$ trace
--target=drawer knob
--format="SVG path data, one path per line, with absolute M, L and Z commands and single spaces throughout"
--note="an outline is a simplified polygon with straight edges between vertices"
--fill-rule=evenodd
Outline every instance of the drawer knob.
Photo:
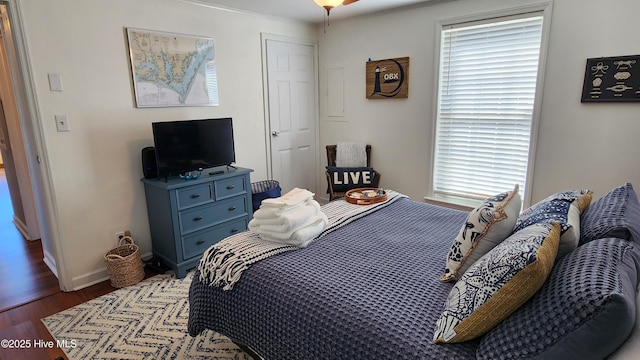
M 193 221 L 198 221 L 202 220 L 202 216 L 197 216 L 193 218 Z
M 201 196 L 200 194 L 192 194 L 191 197 L 193 199 L 197 198 Z
M 239 232 L 238 231 L 238 229 L 234 229 L 236 228 L 230 230 L 231 235 L 232 234 Z
M 233 185 L 228 185 L 226 188 L 226 189 L 231 190 L 235 188 L 235 186 Z
M 201 239 L 202 240 L 198 240 L 196 243 L 196 245 L 201 245 L 205 243 L 205 241 Z
M 228 211 L 232 211 L 236 210 L 236 207 L 234 206 L 231 207 L 230 208 L 229 206 Z

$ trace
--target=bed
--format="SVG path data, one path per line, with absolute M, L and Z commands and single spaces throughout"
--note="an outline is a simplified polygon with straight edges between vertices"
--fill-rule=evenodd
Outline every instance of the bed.
M 347 220 L 323 234 L 304 249 L 290 249 L 250 264 L 231 287 L 213 286 L 201 276 L 202 265 L 195 271 L 189 294 L 190 305 L 188 327 L 190 335 L 195 336 L 209 329 L 227 336 L 257 359 L 413 359 L 578 358 L 604 358 L 620 347 L 634 351 L 634 344 L 623 344 L 636 325 L 636 290 L 640 257 L 636 240 L 640 240 L 640 206 L 630 183 L 613 190 L 581 211 L 580 246 L 555 261 L 540 288 L 531 298 L 482 336 L 457 343 L 434 343 L 434 331 L 452 291 L 470 270 L 456 282 L 447 283 L 440 281 L 445 261 L 451 253 L 453 239 L 460 235 L 462 225 L 471 213 L 418 202 L 399 196 L 378 208 Z M 602 274 L 605 280 L 592 280 Z M 343 199 L 322 206 L 327 207 Z

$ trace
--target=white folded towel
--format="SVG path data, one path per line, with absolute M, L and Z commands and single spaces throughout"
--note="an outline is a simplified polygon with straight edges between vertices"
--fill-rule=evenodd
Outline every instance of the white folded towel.
M 256 226 L 255 223 L 251 225 L 250 230 L 255 232 L 261 235 L 268 235 L 270 239 L 285 240 L 291 237 L 294 232 L 300 229 L 309 225 L 315 221 L 319 218 L 321 218 L 321 214 L 314 214 L 314 215 L 307 217 L 304 222 L 297 227 L 289 229 L 286 231 L 270 231 L 266 229 L 262 226 Z
M 367 166 L 366 148 L 366 144 L 347 142 L 338 142 L 336 148 L 336 167 L 363 167 Z
M 291 235 L 284 239 L 280 238 L 276 233 L 259 233 L 260 238 L 266 241 L 279 243 L 296 246 L 301 248 L 305 247 L 316 237 L 323 231 L 327 224 L 328 220 L 325 214 L 321 212 L 320 214 L 314 216 L 314 219 L 307 225 L 293 232 Z
M 289 245 L 304 247 L 324 230 L 328 223 L 327 217 L 322 211 L 319 203 L 313 199 L 314 193 L 304 189 L 295 188 L 281 197 L 262 200 L 260 208 L 254 214 L 253 218 L 248 225 L 249 230 L 257 234 L 262 240 Z
M 270 209 L 261 208 L 254 213 L 254 217 L 249 223 L 249 229 L 253 231 L 259 226 L 261 230 L 275 232 L 288 232 L 298 228 L 308 221 L 309 218 L 321 211 L 320 204 L 314 200 L 307 200 L 302 206 L 296 207 L 294 211 L 289 211 L 284 213 L 279 216 L 267 218 L 257 217 L 256 214 L 262 210 L 272 210 Z
M 292 207 L 300 204 L 308 200 L 313 198 L 314 194 L 306 189 L 294 188 L 286 194 L 280 197 L 276 198 L 268 198 L 261 201 L 261 206 L 281 208 Z
M 313 201 L 313 198 L 310 198 L 299 204 L 292 206 L 281 207 L 277 207 L 266 205 L 267 206 L 262 206 L 254 212 L 253 217 L 259 219 L 275 219 L 279 218 L 283 216 L 287 216 L 295 212 L 304 206 L 308 205 L 309 201 Z

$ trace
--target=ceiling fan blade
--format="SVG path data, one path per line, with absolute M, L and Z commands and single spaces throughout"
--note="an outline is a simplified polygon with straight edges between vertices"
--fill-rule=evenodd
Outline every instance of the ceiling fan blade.
M 342 4 L 344 5 L 348 5 L 355 2 L 360 1 L 358 0 L 344 0 Z

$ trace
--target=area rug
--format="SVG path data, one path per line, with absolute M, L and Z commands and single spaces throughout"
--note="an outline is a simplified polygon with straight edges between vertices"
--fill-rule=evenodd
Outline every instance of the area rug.
M 172 275 L 157 275 L 135 285 L 120 289 L 41 320 L 69 359 L 219 359 L 252 360 L 227 338 L 212 331 L 208 331 L 196 337 L 191 337 L 187 332 L 187 324 L 189 307 L 188 293 L 192 272 L 183 279 L 177 279 Z

